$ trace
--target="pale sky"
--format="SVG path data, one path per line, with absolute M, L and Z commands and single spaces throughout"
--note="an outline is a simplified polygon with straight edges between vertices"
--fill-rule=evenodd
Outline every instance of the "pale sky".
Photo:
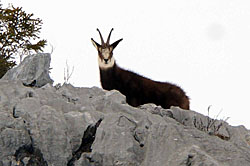
M 51 44 L 54 48 L 52 55 L 51 76 L 55 83 L 64 83 L 64 70 L 67 60 L 70 67 L 74 67 L 73 74 L 69 82 L 78 87 L 89 87 L 96 86 L 101 88 L 97 60 L 97 52 L 90 40 L 93 36 L 96 41 L 101 42 L 96 28 L 100 28 L 105 40 L 111 28 L 115 28 L 111 37 L 111 43 L 123 37 L 123 39 L 114 51 L 114 56 L 118 65 L 154 80 L 161 81 L 166 81 L 177 84 L 183 88 L 191 99 L 191 110 L 207 115 L 207 108 L 211 104 L 210 116 L 214 117 L 221 111 L 218 119 L 230 118 L 227 122 L 232 125 L 243 125 L 250 130 L 250 110 L 248 106 L 250 99 L 246 94 L 250 94 L 250 81 L 249 77 L 250 67 L 250 0 L 170 0 L 166 1 L 162 0 L 149 1 L 143 0 L 129 0 L 125 1 L 113 0 L 98 1 L 94 0 L 89 1 L 81 0 L 62 1 L 40 0 L 1 0 L 5 7 L 11 2 L 15 7 L 20 6 L 28 13 L 34 13 L 35 18 L 40 17 L 44 23 L 40 35 L 49 42 L 44 52 L 51 52 Z

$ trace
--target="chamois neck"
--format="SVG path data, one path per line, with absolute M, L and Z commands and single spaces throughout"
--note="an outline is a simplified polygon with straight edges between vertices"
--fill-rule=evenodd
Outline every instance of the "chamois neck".
M 117 82 L 115 79 L 116 78 L 115 75 L 117 66 L 115 62 L 114 63 L 113 67 L 107 68 L 103 68 L 99 67 L 100 73 L 100 78 L 102 87 L 106 90 L 111 90 L 115 89 Z

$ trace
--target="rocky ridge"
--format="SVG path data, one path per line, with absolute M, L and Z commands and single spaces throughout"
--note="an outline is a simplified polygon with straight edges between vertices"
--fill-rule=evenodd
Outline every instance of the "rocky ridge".
M 49 76 L 49 65 L 41 65 L 42 67 L 32 68 L 32 73 L 27 70 L 19 70 L 31 68 L 29 63 L 23 63 L 18 66 L 10 75 L 22 75 L 22 79 L 13 79 L 9 76 L 0 80 L 0 166 L 13 166 L 17 165 L 38 166 L 201 166 L 250 166 L 250 131 L 243 126 L 233 127 L 223 121 L 212 119 L 193 111 L 173 107 L 167 110 L 153 104 L 148 104 L 135 108 L 128 105 L 125 97 L 117 91 L 106 91 L 97 87 L 87 88 L 81 88 L 66 84 L 55 87 L 51 85 L 52 81 Z M 44 58 L 50 61 L 50 54 L 38 54 L 28 58 L 35 63 L 45 62 Z M 34 57 L 41 60 L 32 60 Z

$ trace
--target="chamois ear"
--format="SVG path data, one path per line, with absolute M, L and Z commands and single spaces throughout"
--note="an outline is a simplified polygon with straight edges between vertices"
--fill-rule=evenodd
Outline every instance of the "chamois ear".
M 120 39 L 115 42 L 111 44 L 112 49 L 114 49 L 119 43 L 119 42 L 123 40 L 124 39 Z
M 93 38 L 91 38 L 91 41 L 95 48 L 98 50 L 98 48 L 102 47 L 101 46 L 101 45 L 96 42 L 96 40 L 95 42 Z

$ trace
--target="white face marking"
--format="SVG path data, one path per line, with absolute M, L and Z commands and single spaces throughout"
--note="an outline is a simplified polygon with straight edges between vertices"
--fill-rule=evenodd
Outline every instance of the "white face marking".
M 103 57 L 103 59 L 101 59 L 98 55 L 98 62 L 99 66 L 101 69 L 105 69 L 112 68 L 114 65 L 115 61 L 112 55 L 111 59 L 110 57 L 109 59 L 110 54 L 110 50 L 107 48 L 103 49 L 100 50 L 102 51 L 100 51 Z M 108 59 L 108 61 L 103 60 L 105 59 Z
M 104 59 L 108 59 L 109 57 L 110 52 L 109 49 L 105 48 L 107 49 L 102 49 L 101 52 L 103 56 Z

